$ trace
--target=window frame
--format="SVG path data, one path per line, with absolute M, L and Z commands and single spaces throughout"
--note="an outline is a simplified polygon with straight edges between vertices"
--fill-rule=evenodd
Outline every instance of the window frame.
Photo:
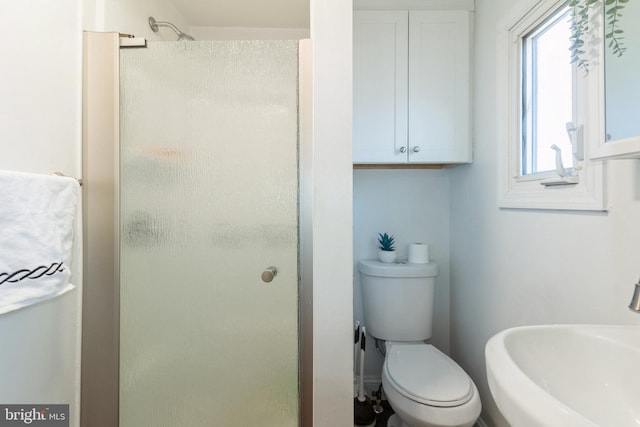
M 589 90 L 591 114 L 595 119 L 589 123 L 593 130 L 593 137 L 590 141 L 590 159 L 595 160 L 620 159 L 640 159 L 640 135 L 624 139 L 607 140 L 606 136 L 605 103 L 605 68 L 602 60 L 594 60 L 589 64 Z M 600 1 L 598 7 L 591 10 L 593 18 L 590 25 L 593 34 L 597 37 L 604 37 L 604 20 L 605 14 L 603 1 Z M 605 58 L 605 43 L 599 43 L 594 48 L 596 58 Z
M 548 170 L 525 173 L 526 170 L 536 169 L 538 165 L 538 122 L 538 108 L 532 108 L 537 106 L 538 80 L 538 41 L 557 23 L 567 19 L 570 12 L 567 2 L 561 2 L 559 7 L 538 23 L 527 33 L 522 37 L 521 56 L 521 96 L 520 105 L 521 125 L 520 130 L 521 146 L 520 169 L 521 175 L 520 180 L 539 179 L 531 176 L 543 173 L 549 178 L 556 176 L 553 170 Z M 576 94 L 577 67 L 567 63 L 571 67 L 572 93 Z M 574 95 L 571 100 L 571 122 L 576 123 L 577 119 L 576 115 L 577 107 L 576 99 Z M 567 152 L 563 152 L 563 159 L 565 163 L 574 156 Z M 526 113 L 527 106 L 532 107 L 530 113 Z M 569 52 L 567 48 L 567 60 L 569 60 Z M 561 11 L 560 16 L 554 16 Z
M 523 41 L 534 29 L 547 20 L 565 4 L 566 0 L 531 1 L 525 8 L 516 11 L 501 23 L 499 27 L 497 52 L 498 66 L 497 84 L 498 94 L 498 110 L 497 121 L 499 180 L 498 207 L 505 208 L 579 210 L 587 210 L 600 211 L 607 210 L 604 189 L 604 162 L 592 162 L 589 158 L 589 141 L 592 136 L 587 125 L 592 114 L 588 107 L 588 81 L 578 73 L 574 81 L 574 114 L 576 126 L 583 124 L 584 160 L 580 161 L 579 180 L 577 184 L 559 185 L 542 185 L 542 181 L 558 177 L 555 171 L 549 171 L 523 175 L 521 164 L 523 157 L 522 119 L 523 83 Z

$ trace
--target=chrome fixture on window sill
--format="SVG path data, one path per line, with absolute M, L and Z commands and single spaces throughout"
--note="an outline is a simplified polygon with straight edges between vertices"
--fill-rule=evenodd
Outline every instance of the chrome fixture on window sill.
M 556 172 L 558 177 L 547 179 L 540 182 L 540 185 L 549 186 L 577 184 L 579 181 L 578 173 L 581 168 L 580 162 L 584 160 L 583 125 L 576 126 L 572 121 L 566 124 L 566 131 L 572 146 L 573 164 L 576 166 L 566 169 L 563 163 L 561 149 L 555 144 L 551 145 L 551 149 L 555 151 Z

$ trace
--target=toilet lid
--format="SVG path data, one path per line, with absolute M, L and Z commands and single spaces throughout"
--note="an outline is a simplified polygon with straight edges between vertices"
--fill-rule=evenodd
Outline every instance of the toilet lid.
M 385 372 L 397 391 L 410 399 L 430 406 L 449 407 L 461 405 L 469 401 L 473 393 L 473 389 L 471 380 L 461 367 L 451 359 L 431 345 L 423 344 L 393 344 L 389 350 L 385 362 Z

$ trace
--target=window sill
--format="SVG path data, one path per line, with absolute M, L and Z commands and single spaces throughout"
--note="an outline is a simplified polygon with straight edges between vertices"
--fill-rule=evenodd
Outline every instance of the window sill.
M 607 211 L 604 193 L 604 164 L 600 162 L 594 162 L 584 169 L 580 171 L 579 182 L 565 185 L 544 185 L 544 181 L 560 180 L 560 177 L 540 179 L 519 180 L 513 173 L 509 176 L 502 172 L 500 179 L 498 206 L 502 208 L 535 209 Z M 507 170 L 508 166 L 503 159 L 501 170 Z

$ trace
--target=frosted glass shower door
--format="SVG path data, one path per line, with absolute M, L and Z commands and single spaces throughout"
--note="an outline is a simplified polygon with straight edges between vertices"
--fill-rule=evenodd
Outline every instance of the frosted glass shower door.
M 121 232 L 120 339 L 120 427 L 167 426 L 174 427 L 298 426 L 298 235 L 297 222 L 298 42 L 278 41 L 226 42 L 155 42 L 146 49 L 121 50 L 121 188 L 120 225 Z M 266 284 L 260 275 L 270 267 L 278 268 L 274 280 Z

